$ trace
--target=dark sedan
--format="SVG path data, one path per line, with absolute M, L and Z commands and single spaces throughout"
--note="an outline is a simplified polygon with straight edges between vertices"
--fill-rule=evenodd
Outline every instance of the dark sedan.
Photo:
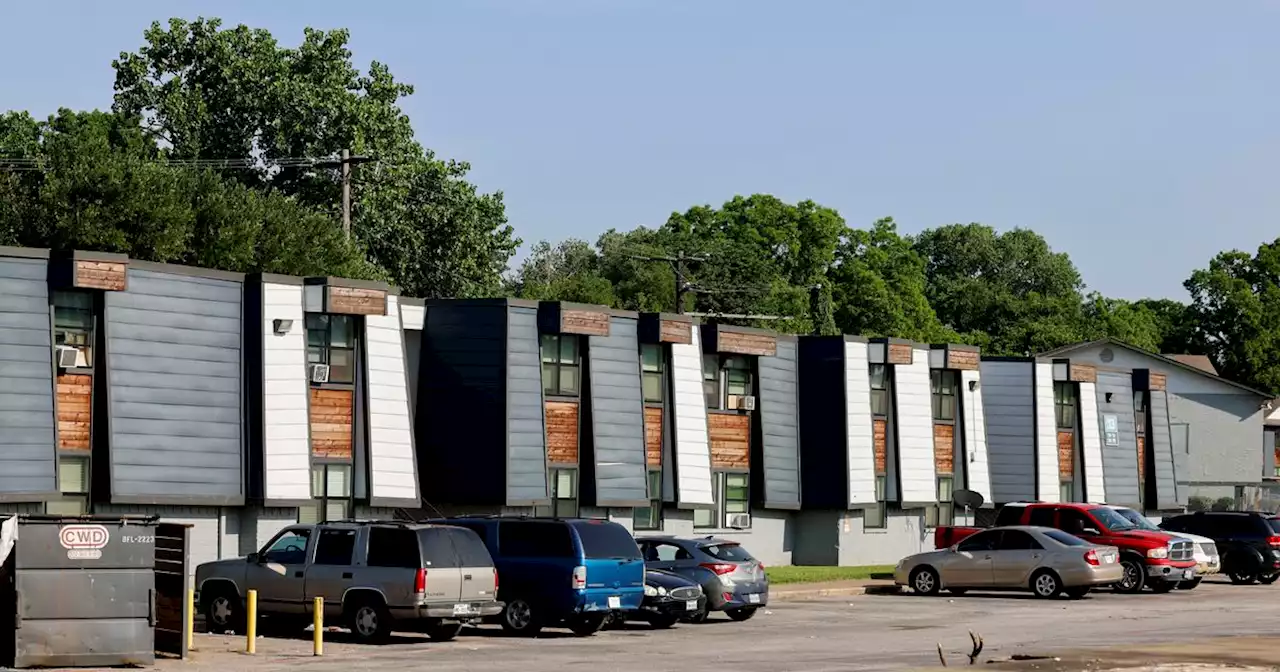
M 655 628 L 665 629 L 671 627 L 682 618 L 702 612 L 705 608 L 706 597 L 698 584 L 672 572 L 646 568 L 644 598 L 640 609 L 636 611 L 617 612 L 611 617 L 612 624 L 619 624 L 623 621 L 645 621 Z

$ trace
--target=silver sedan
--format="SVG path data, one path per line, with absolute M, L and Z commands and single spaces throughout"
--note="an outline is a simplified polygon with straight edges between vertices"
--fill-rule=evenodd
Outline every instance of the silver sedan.
M 1057 529 L 1031 526 L 1010 526 L 978 531 L 950 548 L 906 557 L 898 563 L 895 572 L 895 583 L 910 586 L 917 594 L 934 595 L 944 589 L 958 595 L 970 590 L 1030 590 L 1036 597 L 1053 598 L 1065 593 L 1074 599 L 1085 596 L 1091 589 L 1120 582 L 1124 567 L 1118 562 L 1119 554 L 1116 547 L 1094 545 Z

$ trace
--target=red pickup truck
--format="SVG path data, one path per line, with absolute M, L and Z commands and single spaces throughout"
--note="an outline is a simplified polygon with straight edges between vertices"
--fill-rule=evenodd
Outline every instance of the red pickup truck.
M 1001 508 L 997 515 L 996 526 L 1026 525 L 1056 528 L 1095 544 L 1113 546 L 1120 548 L 1124 577 L 1115 587 L 1118 592 L 1137 593 L 1147 586 L 1160 593 L 1171 591 L 1182 581 L 1194 580 L 1195 575 L 1194 544 L 1169 534 L 1143 530 L 1107 506 L 1075 503 L 1010 503 Z M 948 548 L 983 528 L 955 526 L 939 526 L 935 532 L 935 548 Z

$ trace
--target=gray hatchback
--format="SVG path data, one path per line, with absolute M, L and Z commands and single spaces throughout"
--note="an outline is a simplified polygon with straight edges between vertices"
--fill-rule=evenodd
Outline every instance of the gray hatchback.
M 754 558 L 737 542 L 711 536 L 692 538 L 669 536 L 649 536 L 636 539 L 645 558 L 646 568 L 661 569 L 679 574 L 701 585 L 706 596 L 704 607 L 686 619 L 696 623 L 705 620 L 709 611 L 723 611 L 734 621 L 746 621 L 768 602 L 768 581 L 763 564 Z

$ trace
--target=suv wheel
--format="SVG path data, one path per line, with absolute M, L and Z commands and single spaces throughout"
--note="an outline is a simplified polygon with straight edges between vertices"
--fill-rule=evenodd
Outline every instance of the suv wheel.
M 360 598 L 353 603 L 348 615 L 348 626 L 355 637 L 363 642 L 379 642 L 384 641 L 390 636 L 390 616 L 386 608 L 381 601 L 371 598 Z
M 1238 585 L 1249 585 L 1255 583 L 1258 578 L 1255 574 L 1248 572 L 1240 572 L 1238 571 L 1229 573 L 1229 577 L 1232 583 Z
M 1141 592 L 1145 586 L 1146 582 L 1145 568 L 1141 561 L 1134 558 L 1124 558 L 1121 562 L 1123 569 L 1123 574 L 1121 580 L 1113 586 L 1116 592 L 1132 594 Z
M 510 633 L 526 636 L 534 636 L 540 631 L 542 627 L 537 613 L 530 602 L 521 598 L 514 598 L 507 602 L 501 616 L 501 624 L 504 630 Z
M 223 634 L 228 632 L 237 633 L 242 630 L 243 613 L 239 596 L 230 590 L 226 589 L 217 589 L 205 602 L 205 613 L 206 625 L 209 632 L 215 634 Z
M 1032 591 L 1037 598 L 1049 599 L 1058 597 L 1062 593 L 1063 589 L 1061 582 L 1057 575 L 1050 571 L 1041 571 L 1033 576 L 1030 583 Z
M 1265 585 L 1270 585 L 1276 582 L 1279 577 L 1280 579 L 1280 574 L 1269 574 L 1259 577 L 1259 582 Z

